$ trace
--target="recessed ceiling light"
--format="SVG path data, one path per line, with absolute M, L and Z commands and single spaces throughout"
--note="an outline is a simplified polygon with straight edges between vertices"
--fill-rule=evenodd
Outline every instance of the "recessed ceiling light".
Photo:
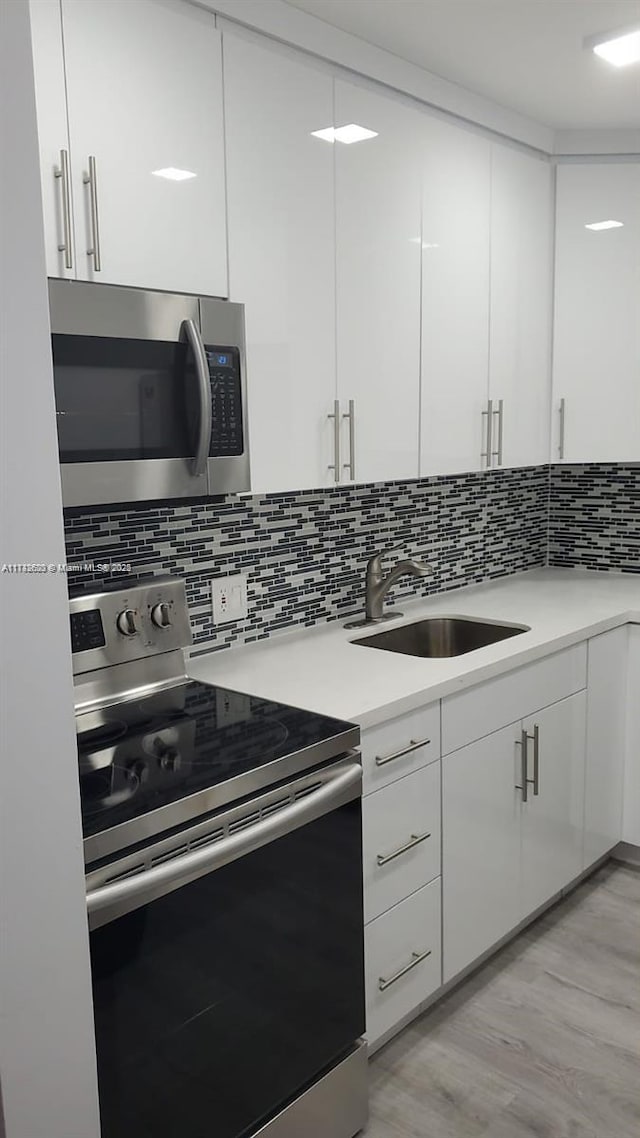
M 614 228 L 623 227 L 624 223 L 616 220 L 610 219 L 593 223 L 585 224 L 585 228 L 596 231 L 605 230 Z
M 152 172 L 153 175 L 174 181 L 182 181 L 191 179 L 197 177 L 196 173 L 191 171 L 172 167 L 167 167 Z
M 590 37 L 585 41 L 585 45 L 591 48 L 593 52 L 616 67 L 622 67 L 632 63 L 640 61 L 640 28 L 632 28 L 630 29 L 621 29 L 616 32 Z
M 373 131 L 353 123 L 338 128 L 330 127 L 311 132 L 313 136 L 331 143 L 337 141 L 349 145 L 356 142 L 366 140 L 377 136 L 378 132 Z

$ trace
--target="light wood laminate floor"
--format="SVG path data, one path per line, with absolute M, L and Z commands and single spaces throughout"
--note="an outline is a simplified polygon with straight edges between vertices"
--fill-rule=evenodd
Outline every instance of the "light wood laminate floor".
M 611 861 L 485 964 L 482 968 L 379 1052 L 371 1061 L 371 1116 L 365 1138 L 640 1138 L 640 871 Z

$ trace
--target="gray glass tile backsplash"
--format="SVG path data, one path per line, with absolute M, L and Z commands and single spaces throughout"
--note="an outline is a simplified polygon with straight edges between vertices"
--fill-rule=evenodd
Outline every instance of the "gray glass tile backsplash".
M 565 519 L 557 528 L 552 522 L 551 560 L 553 564 L 590 564 L 583 559 L 571 562 L 571 541 L 582 558 L 586 540 L 594 537 L 592 524 L 582 513 L 584 496 L 598 501 L 597 522 L 598 568 L 630 568 L 624 564 L 604 565 L 608 533 L 614 533 L 611 555 L 618 559 L 623 529 L 635 522 L 635 564 L 638 572 L 638 468 L 590 467 L 591 491 L 584 482 L 558 478 L 556 469 L 545 466 L 398 482 L 244 498 L 229 498 L 221 502 L 72 514 L 65 519 L 68 562 L 130 563 L 133 575 L 168 572 L 186 577 L 196 647 L 218 648 L 261 639 L 285 629 L 346 617 L 362 610 L 365 562 L 374 550 L 399 545 L 409 554 L 423 557 L 433 564 L 434 576 L 418 582 L 404 580 L 393 590 L 392 599 L 450 590 L 540 566 L 547 562 L 550 487 L 555 512 L 566 493 L 579 495 L 574 509 L 564 503 Z M 214 627 L 211 604 L 211 579 L 240 572 L 248 575 L 248 620 Z M 621 505 L 625 518 L 613 517 L 613 501 L 605 509 L 595 487 L 601 476 L 608 486 L 617 469 L 623 470 Z M 70 573 L 70 584 L 98 584 L 114 577 L 90 570 Z

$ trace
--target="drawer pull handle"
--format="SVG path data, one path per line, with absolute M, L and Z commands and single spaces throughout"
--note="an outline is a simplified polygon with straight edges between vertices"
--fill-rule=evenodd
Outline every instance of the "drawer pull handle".
M 396 858 L 409 851 L 416 846 L 431 837 L 431 833 L 426 833 L 422 834 L 411 834 L 411 839 L 402 846 L 391 853 L 385 855 L 377 854 L 377 863 L 380 867 L 392 861 Z
M 412 957 L 411 961 L 392 976 L 387 979 L 380 977 L 378 983 L 379 990 L 383 992 L 404 976 L 419 964 L 428 958 L 431 954 L 431 950 L 422 953 L 412 952 Z
M 384 757 L 376 756 L 375 760 L 375 764 L 379 767 L 383 766 L 415 751 L 422 747 L 430 744 L 431 740 L 428 738 L 421 740 L 410 740 L 410 746 Z

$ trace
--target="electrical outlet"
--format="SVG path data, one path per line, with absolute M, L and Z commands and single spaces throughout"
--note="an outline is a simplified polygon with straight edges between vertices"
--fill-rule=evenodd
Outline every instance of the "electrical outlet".
M 231 576 L 214 578 L 212 582 L 212 599 L 214 622 L 217 625 L 246 619 L 248 614 L 247 601 L 247 580 L 244 574 L 236 574 Z
M 248 718 L 250 710 L 250 697 L 244 694 L 223 689 L 217 689 L 216 696 L 216 709 L 217 723 L 219 727 L 231 725 L 235 723 L 244 721 Z

